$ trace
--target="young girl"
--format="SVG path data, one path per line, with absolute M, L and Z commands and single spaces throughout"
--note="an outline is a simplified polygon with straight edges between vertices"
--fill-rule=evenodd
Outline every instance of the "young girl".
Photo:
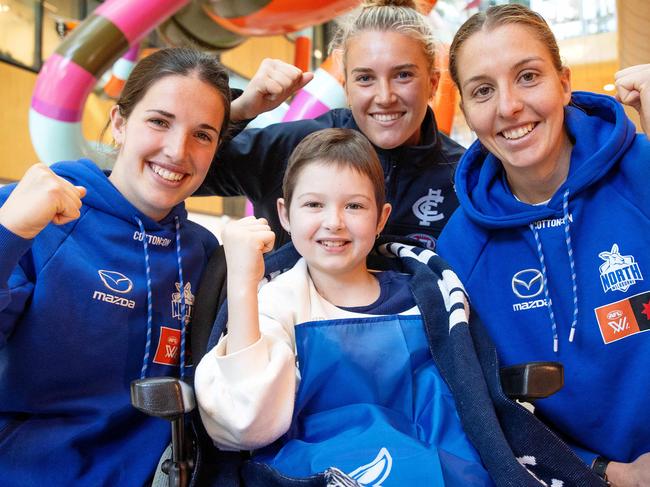
M 106 175 L 89 160 L 32 166 L 19 183 L 0 189 L 0 398 L 0 467 L 3 485 L 144 485 L 152 476 L 161 453 L 169 441 L 169 424 L 136 411 L 130 404 L 129 382 L 140 377 L 187 374 L 186 326 L 192 315 L 193 297 L 204 267 L 217 242 L 208 231 L 189 221 L 182 201 L 202 183 L 229 118 L 228 74 L 214 58 L 188 49 L 161 50 L 140 62 L 134 69 L 116 106 L 111 111 L 110 128 L 119 149 L 113 171 Z
M 385 234 L 407 236 L 423 242 L 432 250 L 442 228 L 458 204 L 452 184 L 455 166 L 463 151 L 462 147 L 437 130 L 435 117 L 428 104 L 437 87 L 439 74 L 436 70 L 434 37 L 427 19 L 416 11 L 414 0 L 368 0 L 341 25 L 334 42 L 334 48 L 341 51 L 344 65 L 345 87 L 349 108 L 332 110 L 316 119 L 277 124 L 261 129 L 244 130 L 220 150 L 215 170 L 210 172 L 200 191 L 224 196 L 245 195 L 254 203 L 256 215 L 266 218 L 275 232 L 277 247 L 289 240 L 281 225 L 276 210 L 276 199 L 281 196 L 282 178 L 291 152 L 306 135 L 321 129 L 335 127 L 357 130 L 364 134 L 377 150 L 386 186 L 386 198 L 393 208 L 385 230 Z M 233 120 L 252 118 L 263 111 L 278 104 L 294 89 L 307 81 L 306 74 L 294 67 L 268 61 L 261 69 L 260 77 L 253 80 L 242 96 L 233 102 Z
M 269 477 L 274 473 L 261 463 L 279 471 L 278 482 L 285 476 L 307 477 L 326 471 L 325 477 L 350 477 L 365 485 L 492 485 L 483 461 L 497 485 L 539 485 L 514 457 L 513 452 L 542 459 L 529 448 L 551 448 L 570 453 L 555 437 L 540 439 L 536 419 L 510 402 L 510 411 L 503 415 L 519 436 L 523 431 L 531 445 L 522 446 L 517 439 L 505 438 L 495 414 L 484 377 L 493 376 L 495 370 L 481 372 L 468 330 L 469 313 L 465 295 L 457 278 L 431 251 L 395 244 L 385 250 L 393 257 L 380 261 L 396 270 L 370 272 L 366 260 L 391 211 L 385 200 L 381 167 L 372 147 L 360 132 L 344 129 L 327 129 L 308 135 L 291 155 L 283 184 L 284 197 L 277 201 L 282 225 L 291 236 L 294 247 L 285 247 L 268 259 L 266 273 L 291 268 L 257 290 L 265 271 L 262 255 L 273 247 L 274 236 L 265 220 L 249 217 L 226 226 L 223 236 L 228 268 L 228 334 L 199 362 L 195 384 L 200 413 L 209 434 L 221 449 L 260 449 L 243 474 L 259 479 L 258 467 Z M 582 475 L 578 459 L 572 468 L 572 475 Z
M 645 416 L 650 396 L 650 332 L 650 283 L 648 279 L 650 234 L 650 195 L 646 182 L 650 176 L 650 144 L 645 135 L 635 133 L 635 128 L 616 99 L 598 94 L 571 91 L 570 72 L 561 62 L 555 37 L 542 17 L 520 5 L 502 5 L 473 16 L 460 28 L 451 46 L 450 70 L 460 90 L 462 108 L 468 123 L 480 139 L 468 151 L 457 171 L 456 186 L 463 209 L 455 214 L 440 240 L 440 252 L 457 269 L 494 341 L 504 365 L 532 361 L 558 360 L 564 364 L 565 387 L 552 397 L 535 405 L 537 413 L 567 438 L 584 461 L 616 486 L 650 485 L 650 423 Z M 641 109 L 646 102 L 644 125 L 648 130 L 649 66 L 636 66 L 618 74 L 621 97 Z

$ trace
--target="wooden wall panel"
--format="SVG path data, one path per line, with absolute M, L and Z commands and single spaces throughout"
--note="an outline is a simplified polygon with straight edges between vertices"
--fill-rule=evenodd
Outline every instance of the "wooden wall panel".
M 224 52 L 221 56 L 221 60 L 224 65 L 236 73 L 244 77 L 249 79 L 253 76 L 262 60 L 267 57 L 279 59 L 289 63 L 294 63 L 294 43 L 283 36 L 270 36 L 268 37 L 252 37 L 248 39 L 238 47 Z
M 27 70 L 19 68 L 0 61 L 0 180 L 11 181 L 19 179 L 28 167 L 38 160 L 31 143 L 28 126 L 28 115 L 32 92 L 35 84 L 36 74 Z
M 633 65 L 650 63 L 650 43 L 649 39 L 650 25 L 650 3 L 646 0 L 617 0 L 616 5 L 619 37 L 618 42 L 619 64 L 620 68 L 625 68 Z M 626 107 L 626 113 L 636 124 L 638 131 L 641 131 L 640 117 L 633 108 Z

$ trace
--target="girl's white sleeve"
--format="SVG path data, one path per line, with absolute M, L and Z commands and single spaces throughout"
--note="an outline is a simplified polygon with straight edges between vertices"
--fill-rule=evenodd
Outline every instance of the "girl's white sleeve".
M 218 344 L 203 357 L 197 368 L 195 376 L 195 388 L 200 414 L 207 431 L 218 447 L 227 450 L 249 450 L 268 445 L 284 434 L 290 428 L 298 379 L 295 358 L 295 314 L 286 304 L 295 302 L 296 296 L 288 295 L 272 282 L 260 289 L 259 300 L 261 338 L 254 345 L 225 356 L 227 336 L 222 337 Z

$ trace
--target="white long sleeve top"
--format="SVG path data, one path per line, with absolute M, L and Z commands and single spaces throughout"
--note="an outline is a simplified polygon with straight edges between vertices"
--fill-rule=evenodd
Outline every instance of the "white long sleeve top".
M 206 354 L 198 365 L 195 376 L 195 388 L 200 414 L 207 431 L 218 447 L 225 450 L 251 450 L 270 444 L 281 436 L 289 429 L 292 419 L 295 396 L 300 379 L 295 357 L 296 350 L 294 327 L 298 324 L 314 321 L 372 316 L 344 310 L 333 305 L 318 294 L 308 272 L 305 260 L 301 258 L 293 268 L 260 288 L 258 296 L 261 339 L 246 348 L 225 356 L 227 335 L 223 336 L 215 347 Z M 418 314 L 419 310 L 415 307 L 402 314 Z

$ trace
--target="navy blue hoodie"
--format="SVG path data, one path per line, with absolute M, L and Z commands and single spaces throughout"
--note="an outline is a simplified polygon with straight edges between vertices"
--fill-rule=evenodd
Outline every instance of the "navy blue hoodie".
M 383 233 L 387 235 L 409 236 L 425 244 L 428 248 L 433 249 L 438 236 L 458 204 L 453 187 L 453 173 L 464 149 L 437 129 L 433 113 L 429 108 L 421 126 L 421 142 L 414 146 L 401 146 L 391 149 L 383 149 L 375 147 L 384 172 L 386 189 L 386 200 L 394 207 Z M 292 151 L 305 136 L 318 130 L 328 128 L 347 128 L 360 131 L 349 109 L 334 109 L 315 119 L 276 124 L 260 129 L 244 130 L 220 148 L 208 175 L 199 192 L 203 194 L 215 194 L 221 196 L 233 196 L 244 195 L 253 203 L 256 216 L 266 218 L 276 234 L 276 249 L 290 240 L 282 228 L 277 215 L 276 202 L 282 195 L 282 182 L 288 159 Z
M 559 360 L 565 366 L 565 386 L 559 393 L 536 404 L 536 411 L 571 443 L 586 462 L 591 462 L 596 454 L 627 463 L 650 450 L 650 423 L 647 419 L 647 406 L 650 401 L 650 303 L 650 152 L 650 143 L 644 135 L 636 135 L 633 123 L 626 117 L 622 106 L 610 97 L 577 91 L 565 111 L 565 127 L 574 144 L 568 177 L 547 204 L 531 205 L 516 200 L 510 190 L 501 163 L 477 141 L 462 158 L 456 177 L 456 187 L 462 210 L 456 212 L 441 236 L 438 249 L 458 273 L 494 341 L 503 365 L 532 361 Z
M 50 224 L 33 240 L 23 240 L 0 225 L 0 413 L 0 483 L 4 486 L 56 486 L 142 485 L 152 476 L 160 455 L 170 439 L 168 422 L 146 416 L 130 406 L 129 385 L 132 380 L 145 376 L 179 375 L 181 312 L 181 290 L 177 257 L 176 218 L 180 225 L 180 249 L 186 322 L 192 314 L 192 299 L 209 255 L 216 247 L 217 241 L 207 230 L 187 220 L 182 202 L 158 223 L 134 208 L 91 161 L 58 163 L 51 168 L 65 179 L 88 188 L 79 219 L 61 226 Z M 150 264 L 150 287 L 147 283 L 144 246 L 146 240 Z M 6 200 L 14 185 L 0 189 L 0 204 Z M 152 310 L 150 328 L 148 324 L 148 287 L 151 291 Z M 148 327 L 151 332 L 147 359 L 145 355 Z

